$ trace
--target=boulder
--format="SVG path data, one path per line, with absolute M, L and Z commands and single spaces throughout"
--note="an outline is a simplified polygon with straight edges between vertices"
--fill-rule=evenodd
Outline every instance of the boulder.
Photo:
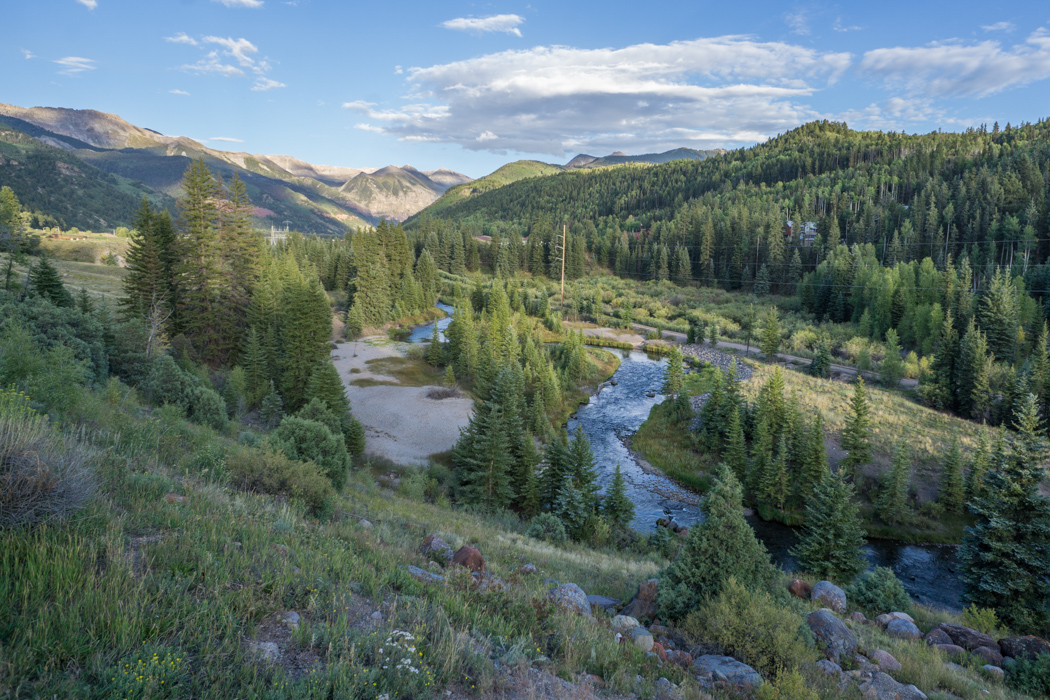
M 654 640 L 650 632 L 646 628 L 639 625 L 631 630 L 628 636 L 632 643 L 638 648 L 644 652 L 648 652 L 652 650 L 654 645 Z
M 409 575 L 416 580 L 426 584 L 437 584 L 444 585 L 445 581 L 444 577 L 434 573 L 430 572 L 418 567 L 409 565 L 407 568 Z
M 597 607 L 602 609 L 611 614 L 615 612 L 616 608 L 621 604 L 620 600 L 598 595 L 588 595 L 587 597 L 588 601 L 592 608 Z
M 914 623 L 903 619 L 896 619 L 889 622 L 885 629 L 886 633 L 892 637 L 904 639 L 919 639 L 923 636 L 921 632 Z
M 857 642 L 853 635 L 841 620 L 828 610 L 821 610 L 811 613 L 806 620 L 808 625 L 818 642 L 824 645 L 826 657 L 837 663 L 842 658 L 851 658 L 856 650 Z
M 373 530 L 374 526 L 371 522 L 363 518 L 358 521 L 358 526 L 366 530 Z
M 979 647 L 991 647 L 998 650 L 998 645 L 991 636 L 973 629 L 960 625 L 956 625 L 947 623 L 943 623 L 938 627 L 942 630 L 950 637 L 953 643 L 964 648 L 968 651 L 972 651 Z
M 624 615 L 617 615 L 611 619 L 611 627 L 614 632 L 625 634 L 639 625 L 639 621 L 635 618 Z
M 1030 636 L 1015 637 L 1000 639 L 998 643 L 1003 657 L 1011 657 L 1016 659 L 1023 658 L 1028 658 L 1033 659 L 1040 654 L 1050 653 L 1050 642 L 1042 638 L 1029 635 Z
M 495 591 L 505 591 L 507 587 L 505 582 L 491 573 L 486 571 L 478 571 L 471 574 L 475 583 L 475 587 L 478 592 Z
M 477 548 L 468 545 L 462 547 L 456 551 L 451 560 L 451 564 L 465 567 L 472 572 L 485 571 L 486 569 L 484 560 L 480 552 Z
M 299 626 L 300 616 L 296 611 L 289 611 L 288 612 L 280 613 L 278 617 L 281 623 L 288 627 L 289 629 L 294 630 Z
M 281 654 L 278 644 L 274 642 L 256 642 L 251 644 L 251 649 L 263 662 L 275 662 L 280 658 Z
M 751 667 L 731 657 L 712 655 L 702 655 L 693 661 L 693 668 L 697 675 L 697 679 L 701 686 L 726 685 L 741 689 L 757 689 L 763 682 L 761 676 Z
M 1003 669 L 994 665 L 989 664 L 981 667 L 981 671 L 990 677 L 1001 680 L 1005 676 Z
M 451 547 L 444 541 L 436 535 L 430 535 L 424 539 L 419 551 L 424 557 L 431 558 L 446 563 L 452 560 L 453 554 Z
M 988 664 L 999 667 L 1003 666 L 1003 657 L 998 648 L 982 647 L 975 648 L 971 653 L 978 661 L 981 665 Z
M 666 655 L 668 662 L 687 670 L 691 668 L 693 661 L 692 656 L 687 652 L 676 650 L 667 650 Z
M 927 696 L 914 685 L 903 685 L 884 672 L 872 672 L 869 677 L 866 672 L 860 675 L 858 686 L 865 698 L 870 698 L 874 700 L 926 700 Z
M 553 601 L 555 605 L 563 609 L 587 616 L 593 616 L 585 593 L 576 583 L 565 583 L 553 587 L 548 593 L 548 598 Z
M 836 663 L 826 659 L 822 659 L 817 662 L 816 665 L 823 673 L 829 676 L 836 677 L 840 676 L 843 672 L 841 667 Z
M 519 572 L 523 575 L 532 575 L 537 573 L 537 568 L 532 564 L 526 564 L 519 568 Z
M 865 624 L 869 622 L 863 613 L 858 611 L 854 611 L 849 615 L 849 619 L 854 622 L 860 624 Z
M 961 647 L 954 644 L 936 644 L 932 646 L 941 651 L 947 655 L 954 658 L 964 654 L 967 652 Z
M 845 592 L 839 587 L 829 581 L 821 581 L 814 585 L 811 594 L 811 600 L 818 601 L 827 607 L 838 613 L 845 613 L 847 602 Z
M 685 696 L 682 690 L 675 684 L 665 678 L 661 677 L 654 683 L 654 687 L 656 694 L 656 700 L 683 700 Z
M 871 661 L 875 663 L 882 672 L 888 673 L 901 670 L 902 666 L 898 660 L 886 651 L 880 649 L 873 652 L 870 656 Z
M 788 589 L 791 594 L 799 598 L 806 600 L 810 599 L 812 591 L 812 586 L 806 581 L 799 579 L 794 579 L 789 585 Z
M 656 604 L 659 580 L 655 578 L 641 582 L 633 599 L 621 610 L 621 614 L 633 617 L 637 619 L 652 619 L 656 617 Z
M 905 620 L 910 623 L 914 624 L 914 619 L 908 614 L 901 612 L 892 612 L 877 616 L 875 619 L 875 623 L 882 629 L 886 629 L 889 623 L 895 620 Z
M 924 636 L 924 640 L 929 646 L 948 645 L 955 645 L 951 637 L 943 630 L 939 628 L 934 628 Z
M 650 651 L 656 655 L 659 660 L 663 663 L 667 662 L 666 650 L 663 645 L 658 642 L 654 642 L 652 646 Z

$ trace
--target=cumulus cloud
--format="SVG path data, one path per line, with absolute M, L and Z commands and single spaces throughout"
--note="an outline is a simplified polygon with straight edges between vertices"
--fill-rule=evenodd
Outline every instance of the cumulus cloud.
M 183 44 L 194 46 L 198 46 L 198 42 L 184 32 L 180 32 L 171 37 L 165 37 L 165 41 L 170 43 Z
M 65 68 L 58 72 L 63 75 L 75 76 L 86 71 L 95 70 L 94 60 L 80 57 L 66 57 L 53 61 Z
M 180 68 L 184 71 L 201 74 L 215 74 L 227 77 L 240 76 L 246 75 L 243 70 L 233 65 L 224 62 L 220 57 L 218 51 L 211 51 L 194 64 L 185 64 Z
M 524 18 L 515 14 L 501 14 L 482 18 L 458 18 L 445 21 L 441 26 L 448 29 L 477 33 L 492 32 L 503 32 L 513 34 L 519 37 L 523 36 L 518 26 L 524 22 Z
M 243 38 L 236 39 L 213 36 L 207 36 L 202 39 L 206 43 L 219 45 L 223 47 L 225 55 L 234 58 L 241 66 L 248 67 L 254 67 L 255 61 L 248 55 L 257 53 L 258 49 L 253 43 Z
M 218 2 L 229 8 L 249 8 L 253 9 L 262 7 L 264 3 L 263 0 L 213 0 L 213 2 Z
M 586 49 L 547 47 L 498 53 L 452 63 L 409 69 L 409 79 L 415 88 L 412 103 L 392 109 L 361 101 L 347 102 L 344 107 L 366 115 L 370 131 L 377 127 L 403 140 L 457 143 L 469 149 L 499 152 L 516 151 L 563 156 L 567 151 L 635 148 L 654 149 L 687 145 L 698 148 L 757 142 L 819 115 L 799 101 L 836 80 L 850 66 L 851 56 L 735 35 L 658 45 L 643 44 L 617 49 Z
M 1008 33 L 1012 32 L 1016 29 L 1016 25 L 1014 23 L 1007 21 L 1001 21 L 988 25 L 982 25 L 982 29 L 987 32 L 1004 32 Z
M 930 44 L 920 47 L 900 47 L 876 49 L 865 53 L 859 65 L 861 71 L 892 86 L 900 87 L 915 95 L 950 97 L 983 97 L 1050 77 L 1050 35 L 1041 27 L 1034 32 L 1022 43 L 1006 48 L 998 41 L 986 41 L 968 44 L 956 41 Z
M 98 4 L 96 0 L 76 0 L 76 2 L 86 7 L 90 10 L 96 9 Z
M 237 143 L 241 143 L 245 142 L 241 139 L 230 137 L 212 137 L 206 140 L 213 141 L 222 142 Z
M 168 91 L 170 92 L 168 93 L 183 96 L 190 96 L 190 93 L 186 91 L 179 89 L 173 89 Z
M 255 84 L 251 89 L 254 91 L 267 91 L 273 89 L 286 87 L 285 84 L 269 78 L 263 77 L 258 77 Z

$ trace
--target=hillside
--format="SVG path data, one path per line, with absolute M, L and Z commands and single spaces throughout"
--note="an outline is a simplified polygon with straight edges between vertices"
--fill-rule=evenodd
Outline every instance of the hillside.
M 488 175 L 468 183 L 451 187 L 436 201 L 416 216 L 431 216 L 444 215 L 446 211 L 477 196 L 519 181 L 562 172 L 562 167 L 537 161 L 523 160 L 506 164 Z
M 34 107 L 29 109 L 0 103 L 0 121 L 54 150 L 54 158 L 62 151 L 106 174 L 114 175 L 117 188 L 136 198 L 144 193 L 166 206 L 179 195 L 181 178 L 191 160 L 201 158 L 225 179 L 237 173 L 248 187 L 258 227 L 287 225 L 300 231 L 340 236 L 349 228 L 373 224 L 382 218 L 402 220 L 436 200 L 448 187 L 471 180 L 464 175 L 443 169 L 432 171 L 436 179 L 409 167 L 377 175 L 366 169 L 311 164 L 291 156 L 273 156 L 215 150 L 186 137 L 173 137 L 133 125 L 116 115 L 96 111 Z M 131 221 L 126 198 L 116 197 L 113 203 L 96 202 L 107 197 L 86 197 L 75 217 L 60 204 L 71 198 L 59 195 L 46 180 L 19 182 L 19 198 L 68 226 L 108 228 Z M 32 177 L 24 169 L 19 178 Z M 10 174 L 11 183 L 12 187 L 18 178 Z
M 584 168 L 594 168 L 631 163 L 654 164 L 662 164 L 677 160 L 702 160 L 727 153 L 724 149 L 717 149 L 701 151 L 687 148 L 679 148 L 664 152 L 636 155 L 627 155 L 620 152 L 616 152 L 604 157 L 596 157 L 584 154 L 578 155 L 565 165 L 565 169 Z

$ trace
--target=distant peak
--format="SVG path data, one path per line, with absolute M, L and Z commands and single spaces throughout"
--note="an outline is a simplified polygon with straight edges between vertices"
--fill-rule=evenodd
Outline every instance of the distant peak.
M 620 151 L 616 151 L 616 152 L 611 153 L 610 156 L 623 157 L 627 156 L 626 155 L 626 154 Z

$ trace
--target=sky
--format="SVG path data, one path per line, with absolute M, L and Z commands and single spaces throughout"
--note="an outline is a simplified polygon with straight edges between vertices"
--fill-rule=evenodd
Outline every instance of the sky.
M 521 157 L 563 164 L 577 154 L 648 153 L 683 147 L 702 149 L 747 147 L 814 119 L 845 121 L 853 128 L 920 132 L 1039 120 L 1050 115 L 1050 4 L 1030 0 L 1008 3 L 885 0 L 881 3 L 533 0 L 526 2 L 421 2 L 338 0 L 37 0 L 7 4 L 0 53 L 0 103 L 101 110 L 167 135 L 188 136 L 216 149 L 291 155 L 316 164 L 362 167 L 410 164 L 422 170 L 449 168 L 477 178 Z

